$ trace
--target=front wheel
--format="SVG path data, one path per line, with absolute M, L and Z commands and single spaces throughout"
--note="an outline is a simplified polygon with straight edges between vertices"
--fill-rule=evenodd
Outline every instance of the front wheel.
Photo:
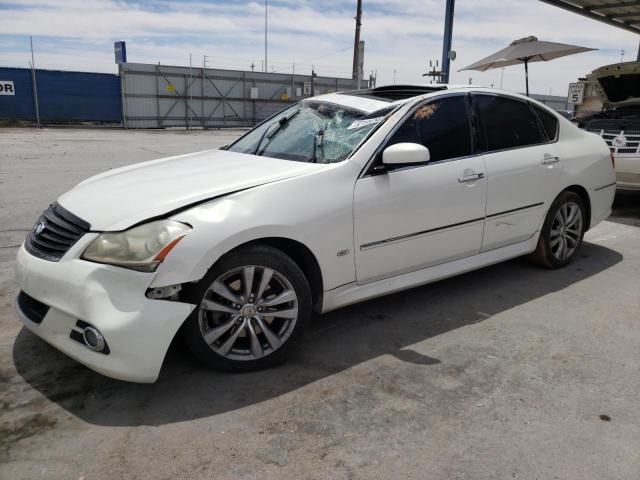
M 549 209 L 538 241 L 537 248 L 529 257 L 533 262 L 548 268 L 560 268 L 570 263 L 576 256 L 583 239 L 587 224 L 586 210 L 583 199 L 574 192 L 564 190 L 554 201 Z
M 189 301 L 198 305 L 185 324 L 183 333 L 189 347 L 199 359 L 213 368 L 230 371 L 251 371 L 269 367 L 282 362 L 311 315 L 311 292 L 306 278 L 296 263 L 279 250 L 268 246 L 256 245 L 232 252 L 217 263 L 188 295 L 192 297 Z

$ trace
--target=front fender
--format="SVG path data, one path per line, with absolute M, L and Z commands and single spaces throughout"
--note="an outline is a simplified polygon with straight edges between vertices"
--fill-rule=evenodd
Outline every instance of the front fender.
M 353 252 L 353 224 L 352 201 L 353 181 L 358 172 L 348 165 L 337 165 L 320 175 L 316 174 L 287 180 L 254 188 L 211 201 L 174 215 L 172 219 L 190 224 L 194 228 L 170 253 L 158 270 L 151 286 L 158 287 L 200 280 L 217 260 L 226 253 L 241 245 L 264 238 L 283 238 L 298 242 L 306 246 L 315 257 L 320 266 L 324 288 L 329 289 L 355 280 L 355 270 Z

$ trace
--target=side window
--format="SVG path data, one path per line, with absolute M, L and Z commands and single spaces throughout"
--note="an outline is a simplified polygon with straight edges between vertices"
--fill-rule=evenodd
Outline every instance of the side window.
M 528 146 L 546 142 L 543 136 L 537 120 L 526 102 L 506 98 L 492 95 L 475 95 L 484 128 L 488 151 L 493 151 Z
M 540 120 L 543 127 L 547 136 L 548 140 L 552 141 L 556 139 L 557 135 L 558 127 L 558 119 L 554 115 L 543 109 L 539 107 L 534 105 L 533 107 Z
M 433 101 L 419 107 L 412 115 L 393 135 L 387 145 L 388 146 L 398 143 L 406 142 L 422 144 L 430 150 L 431 161 L 436 161 L 466 156 L 472 154 L 471 137 L 471 132 L 466 100 L 466 96 L 452 96 Z

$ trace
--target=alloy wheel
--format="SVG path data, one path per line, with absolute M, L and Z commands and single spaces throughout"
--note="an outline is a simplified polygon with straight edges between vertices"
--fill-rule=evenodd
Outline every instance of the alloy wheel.
M 283 344 L 294 330 L 298 315 L 298 300 L 297 295 L 290 281 L 277 270 L 263 266 L 249 265 L 233 269 L 218 277 L 207 289 L 199 307 L 198 316 L 200 331 L 204 340 L 213 351 L 224 357 L 234 360 L 255 360 L 271 354 Z
M 583 229 L 583 220 L 582 211 L 579 205 L 574 202 L 566 202 L 560 207 L 555 216 L 550 231 L 550 245 L 552 253 L 556 259 L 562 261 L 566 260 L 573 255 L 579 244 Z

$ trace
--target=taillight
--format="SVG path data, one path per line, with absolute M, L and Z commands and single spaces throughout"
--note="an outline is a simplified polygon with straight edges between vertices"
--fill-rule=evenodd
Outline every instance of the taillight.
M 612 166 L 615 170 L 615 162 L 614 153 L 612 152 L 610 152 L 610 157 L 612 165 Z

